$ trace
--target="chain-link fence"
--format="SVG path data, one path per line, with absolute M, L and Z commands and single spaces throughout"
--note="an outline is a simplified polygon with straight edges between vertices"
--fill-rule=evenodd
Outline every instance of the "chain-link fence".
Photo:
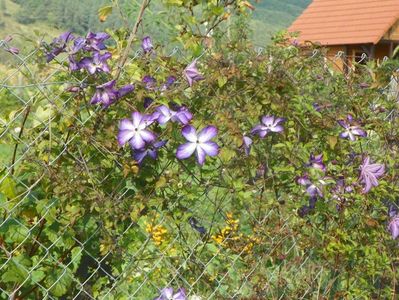
M 160 167 L 155 187 L 163 188 L 168 180 L 169 186 L 160 193 L 153 189 L 138 191 L 128 175 L 125 182 L 113 182 L 111 190 L 102 188 L 112 178 L 104 170 L 111 168 L 130 174 L 137 172 L 137 165 L 122 158 L 120 154 L 102 140 L 97 140 L 96 126 L 101 129 L 101 109 L 86 109 L 84 101 L 78 107 L 83 111 L 70 111 L 70 104 L 81 100 L 73 93 L 65 91 L 70 87 L 80 88 L 86 80 L 63 75 L 62 60 L 57 64 L 41 65 L 39 48 L 27 54 L 13 54 L 13 65 L 1 74 L 0 91 L 1 111 L 0 178 L 0 299 L 153 299 L 166 287 L 184 288 L 189 299 L 237 299 L 257 293 L 265 298 L 274 299 L 323 299 L 334 293 L 336 279 L 342 275 L 314 262 L 311 245 L 304 245 L 292 231 L 292 211 L 280 211 L 278 203 L 269 203 L 261 185 L 252 184 L 245 193 L 262 201 L 257 207 L 246 206 L 240 217 L 229 211 L 230 204 L 239 200 L 237 192 L 215 184 L 215 178 L 199 177 L 187 171 L 189 175 L 177 182 L 169 182 L 170 174 L 176 165 L 186 168 L 181 162 L 168 160 Z M 329 69 L 335 60 L 347 61 L 341 53 L 334 57 L 327 57 L 319 50 L 309 55 Z M 392 76 L 392 83 L 380 94 L 393 99 L 398 97 L 396 78 Z M 112 212 L 125 219 L 98 218 L 102 211 Z M 10 47 L 6 41 L 0 41 L 0 50 L 3 54 Z M 81 181 L 92 187 L 90 192 L 79 190 Z M 178 48 L 169 55 L 184 59 Z M 352 64 L 347 66 L 347 77 L 355 70 Z M 186 185 L 191 187 L 190 194 L 180 192 Z M 61 201 L 55 194 L 63 194 L 69 201 Z M 92 205 L 77 205 L 79 201 L 85 202 L 86 197 Z M 139 51 L 131 58 L 132 62 L 143 54 Z M 258 49 L 257 56 L 271 56 Z M 162 198 L 174 199 L 165 205 Z M 100 165 L 105 159 L 111 166 Z M 262 177 L 262 165 L 257 176 Z

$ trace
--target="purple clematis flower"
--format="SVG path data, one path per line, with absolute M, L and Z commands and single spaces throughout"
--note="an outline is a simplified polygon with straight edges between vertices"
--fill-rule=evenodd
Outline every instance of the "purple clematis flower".
M 318 197 L 316 196 L 323 197 L 322 191 L 321 191 L 319 187 L 312 183 L 309 178 L 308 175 L 303 175 L 297 179 L 297 183 L 306 187 L 306 190 L 308 194 L 312 197 Z
M 251 131 L 252 134 L 259 134 L 260 137 L 263 138 L 270 132 L 282 132 L 284 129 L 282 125 L 281 124 L 286 120 L 282 118 L 277 118 L 274 116 L 263 116 L 261 119 L 261 124 L 256 125 Z
M 323 162 L 323 154 L 317 155 L 316 156 L 312 153 L 313 154 L 310 154 L 309 162 L 306 165 L 306 166 L 315 168 L 316 169 L 322 170 L 324 173 L 326 170 L 326 168 Z
M 155 160 L 156 159 L 158 154 L 157 153 L 158 149 L 164 146 L 168 142 L 165 140 L 161 141 L 156 141 L 146 145 L 145 148 L 133 151 L 133 158 L 141 165 L 143 161 L 146 156 L 148 156 L 153 159 Z
M 15 55 L 19 54 L 20 50 L 18 48 L 10 46 L 11 47 L 6 48 L 5 51 L 6 51 L 14 55 Z
M 392 217 L 388 225 L 388 230 L 389 230 L 391 234 L 393 239 L 396 239 L 399 235 L 399 215 L 396 215 Z
M 154 101 L 153 99 L 149 97 L 145 97 L 144 100 L 143 106 L 146 110 Z
M 52 43 L 51 42 L 52 50 L 46 55 L 47 59 L 47 63 L 51 61 L 57 56 L 61 53 L 66 51 L 67 44 L 75 38 L 72 34 L 71 32 L 63 32 L 59 37 L 54 39 Z
M 86 68 L 89 73 L 93 75 L 97 72 L 100 72 L 109 73 L 110 71 L 109 67 L 107 63 L 107 60 L 111 58 L 111 53 L 107 52 L 103 54 L 98 53 L 100 52 L 95 52 L 92 58 L 90 57 L 83 58 L 79 63 L 81 67 Z
M 204 128 L 197 134 L 195 128 L 187 124 L 182 130 L 182 134 L 188 142 L 184 144 L 179 146 L 177 150 L 176 155 L 178 159 L 185 159 L 191 156 L 195 152 L 197 160 L 200 165 L 203 165 L 205 161 L 206 155 L 210 156 L 214 156 L 218 155 L 219 149 L 218 145 L 214 142 L 210 141 L 217 135 L 217 128 L 213 126 L 208 126 Z
M 104 41 L 110 38 L 110 35 L 106 33 L 102 32 L 95 33 L 91 32 L 89 32 L 86 37 L 84 48 L 87 51 L 100 51 L 106 49 L 106 47 L 104 43 Z
M 157 108 L 156 110 L 159 114 L 157 122 L 162 125 L 167 123 L 170 120 L 174 122 L 178 122 L 183 125 L 187 125 L 190 121 L 192 118 L 192 114 L 188 111 L 186 107 L 180 107 L 177 112 L 170 109 L 167 106 L 163 105 L 158 107 Z
M 142 40 L 142 45 L 141 43 L 142 48 L 145 53 L 151 52 L 153 49 L 153 45 L 150 37 L 149 36 L 145 36 Z
M 186 294 L 184 288 L 181 288 L 174 294 L 173 288 L 169 287 L 171 288 L 165 288 L 161 291 L 161 295 L 157 298 L 153 300 L 186 300 Z
M 340 138 L 348 138 L 352 141 L 356 141 L 356 136 L 366 137 L 367 133 L 362 129 L 356 123 L 353 118 L 349 113 L 346 120 L 340 120 L 339 119 L 338 124 L 346 130 L 340 134 Z
M 156 90 L 157 88 L 156 86 L 157 82 L 155 78 L 151 76 L 147 75 L 143 77 L 142 81 L 145 85 L 145 88 L 148 90 Z
M 336 185 L 331 189 L 332 199 L 336 200 L 337 202 L 336 207 L 338 211 L 340 211 L 345 203 L 346 203 L 347 194 L 352 193 L 354 189 L 351 185 L 346 185 L 345 179 L 342 177 L 336 181 Z
M 169 76 L 168 78 L 167 76 L 166 82 L 161 86 L 160 91 L 164 91 L 168 89 L 175 83 L 176 79 L 176 77 L 174 76 Z
M 360 174 L 359 178 L 365 185 L 364 190 L 363 188 L 363 193 L 365 193 L 369 192 L 372 187 L 378 186 L 378 177 L 382 176 L 383 175 L 385 170 L 385 166 L 382 164 L 370 164 L 370 158 L 366 157 L 363 162 L 363 163 L 360 167 Z
M 194 82 L 199 81 L 205 79 L 199 72 L 196 66 L 196 64 L 197 60 L 195 60 L 189 64 L 185 69 L 183 72 L 183 73 L 187 80 L 191 88 Z
M 126 95 L 134 90 L 134 86 L 129 84 L 125 86 L 118 90 L 115 89 L 116 80 L 113 80 L 96 87 L 96 91 L 91 100 L 90 104 L 94 104 L 101 103 L 105 109 L 115 102 L 120 98 Z
M 138 112 L 133 112 L 131 120 L 129 119 L 125 119 L 121 120 L 119 128 L 119 132 L 117 137 L 119 145 L 124 146 L 128 141 L 134 150 L 141 150 L 145 147 L 146 143 L 152 143 L 156 139 L 156 135 L 152 132 L 146 129 L 152 122 L 148 120 L 149 117 Z
M 243 138 L 243 142 L 241 147 L 243 148 L 247 156 L 249 156 L 251 148 L 251 146 L 253 142 L 253 140 L 249 137 L 244 135 Z

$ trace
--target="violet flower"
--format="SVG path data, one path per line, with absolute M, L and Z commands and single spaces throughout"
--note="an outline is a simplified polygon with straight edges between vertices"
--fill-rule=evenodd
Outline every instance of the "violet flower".
M 186 78 L 188 82 L 190 87 L 192 86 L 194 82 L 199 81 L 205 79 L 199 72 L 196 66 L 197 59 L 196 61 L 196 59 L 190 63 L 185 69 L 183 72 L 183 73 Z
M 170 88 L 175 82 L 176 81 L 176 77 L 174 76 L 171 76 L 167 77 L 166 81 L 162 86 L 160 89 L 160 91 L 164 91 Z
M 158 154 L 157 153 L 158 149 L 164 146 L 168 142 L 165 140 L 161 141 L 155 141 L 151 143 L 146 145 L 145 148 L 136 150 L 133 151 L 133 158 L 139 163 L 137 164 L 142 164 L 143 161 L 146 156 L 148 156 L 154 160 L 156 159 Z
M 391 234 L 393 239 L 396 239 L 399 235 L 399 215 L 395 215 L 397 216 L 392 217 L 388 225 L 388 230 L 389 230 Z
M 138 112 L 133 112 L 131 119 L 125 119 L 121 120 L 119 128 L 119 132 L 117 137 L 119 145 L 124 146 L 128 141 L 134 150 L 138 150 L 143 149 L 146 143 L 152 143 L 156 138 L 154 133 L 146 129 L 149 124 L 147 115 L 143 115 Z
M 80 66 L 86 69 L 89 73 L 93 75 L 97 72 L 100 72 L 109 73 L 110 71 L 109 67 L 107 63 L 107 60 L 111 58 L 111 53 L 107 52 L 103 54 L 98 53 L 100 52 L 95 52 L 93 56 L 94 57 L 88 57 L 84 58 L 79 62 Z
M 160 296 L 153 300 L 186 300 L 186 294 L 184 288 L 182 288 L 178 289 L 177 293 L 174 294 L 174 292 L 173 288 L 169 287 L 170 288 L 164 288 L 161 292 Z
M 312 153 L 313 154 L 310 154 L 309 162 L 306 165 L 306 166 L 315 168 L 316 169 L 322 170 L 324 173 L 326 170 L 326 168 L 323 162 L 323 154 L 317 155 L 316 156 Z
M 133 91 L 134 90 L 134 86 L 129 84 L 125 86 L 118 90 L 115 89 L 116 80 L 113 80 L 96 87 L 96 91 L 91 100 L 90 104 L 94 104 L 101 103 L 105 109 L 115 102 L 120 98 Z
M 362 129 L 356 123 L 353 118 L 349 113 L 346 120 L 340 120 L 339 119 L 338 124 L 346 130 L 340 134 L 340 138 L 348 138 L 352 141 L 356 141 L 356 136 L 366 137 L 367 133 Z
M 104 32 L 92 33 L 94 32 L 89 32 L 86 37 L 86 41 L 84 49 L 88 51 L 100 51 L 106 49 L 106 45 L 105 47 L 104 41 L 110 38 L 110 35 Z
M 73 46 L 71 46 L 69 53 L 73 55 L 74 54 L 75 54 L 81 50 L 84 49 L 87 44 L 87 40 L 81 37 L 77 37 L 74 41 Z
M 153 45 L 150 37 L 149 36 L 145 36 L 142 40 L 142 45 L 141 43 L 142 48 L 145 53 L 151 52 L 153 49 Z
M 297 179 L 297 183 L 306 187 L 306 192 L 312 197 L 316 197 L 318 196 L 323 197 L 322 190 L 321 192 L 320 188 L 310 181 L 308 175 L 303 175 Z M 323 181 L 319 181 L 322 183 L 323 185 Z
M 10 53 L 15 55 L 19 54 L 20 50 L 18 48 L 14 47 L 10 46 L 12 47 L 9 47 L 6 49 L 5 50 Z
M 184 107 L 180 107 L 178 111 L 174 111 L 170 109 L 167 106 L 163 105 L 158 107 L 157 106 L 156 110 L 159 114 L 158 121 L 157 119 L 158 123 L 162 125 L 167 123 L 170 120 L 174 122 L 177 122 L 183 125 L 187 125 L 190 121 L 192 118 L 192 114 Z
M 346 194 L 353 192 L 353 187 L 350 185 L 346 185 L 345 181 L 343 177 L 342 177 L 336 181 L 336 185 L 331 189 L 332 199 L 336 200 L 337 202 L 336 207 L 338 211 L 341 210 L 346 201 Z
M 257 134 L 262 138 L 263 138 L 270 132 L 282 132 L 284 129 L 282 125 L 281 124 L 286 120 L 282 118 L 278 118 L 274 116 L 263 116 L 261 119 L 261 124 L 256 125 L 251 131 L 252 134 Z
M 46 55 L 47 59 L 47 63 L 48 63 L 61 53 L 66 51 L 67 43 L 71 41 L 75 38 L 72 34 L 71 32 L 64 32 L 58 37 L 54 39 L 50 46 L 52 46 L 52 50 Z
M 143 77 L 142 81 L 145 85 L 145 88 L 148 90 L 155 90 L 157 89 L 156 84 L 157 82 L 155 78 L 151 76 L 147 75 Z
M 359 178 L 365 185 L 363 189 L 363 193 L 365 193 L 369 192 L 372 187 L 378 186 L 378 181 L 377 179 L 383 175 L 385 170 L 385 166 L 382 164 L 370 164 L 370 157 L 366 157 L 363 162 L 363 163 L 360 167 L 360 174 Z
M 243 142 L 241 147 L 243 148 L 247 156 L 249 156 L 251 148 L 251 146 L 253 142 L 253 140 L 249 137 L 244 135 L 243 138 Z
M 145 97 L 144 100 L 143 106 L 146 110 L 154 101 L 153 99 L 149 97 Z
M 206 155 L 210 156 L 214 156 L 218 155 L 219 149 L 218 145 L 214 142 L 210 141 L 217 135 L 217 128 L 213 126 L 208 126 L 204 128 L 197 134 L 195 128 L 190 125 L 186 125 L 182 130 L 182 135 L 189 142 L 179 146 L 177 149 L 176 155 L 178 159 L 185 159 L 191 156 L 195 151 L 197 162 L 201 165 L 203 165 L 205 161 Z

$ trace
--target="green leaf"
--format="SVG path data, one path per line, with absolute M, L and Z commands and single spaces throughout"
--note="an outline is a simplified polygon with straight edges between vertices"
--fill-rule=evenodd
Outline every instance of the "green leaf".
M 108 5 L 108 6 L 101 7 L 98 11 L 98 15 L 100 22 L 105 22 L 108 17 L 112 12 L 113 8 L 112 5 Z
M 328 136 L 327 139 L 329 145 L 332 150 L 334 150 L 335 147 L 338 141 L 337 137 L 335 136 Z
M 80 247 L 76 247 L 72 249 L 71 254 L 71 260 L 73 268 L 72 267 L 73 272 L 76 272 L 77 268 L 78 269 L 82 255 L 82 249 Z
M 8 199 L 14 199 L 16 196 L 16 184 L 14 180 L 9 177 L 6 177 L 0 185 L 0 193 L 4 194 Z
M 66 294 L 69 288 L 72 283 L 72 274 L 70 274 L 70 269 L 65 269 L 67 270 L 61 269 L 63 270 L 57 270 L 50 274 L 46 277 L 45 286 L 50 289 L 49 291 L 53 296 L 60 297 Z

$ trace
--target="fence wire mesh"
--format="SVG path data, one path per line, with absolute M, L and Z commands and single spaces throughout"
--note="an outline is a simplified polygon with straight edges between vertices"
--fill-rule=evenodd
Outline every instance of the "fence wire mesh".
M 330 293 L 338 274 L 326 276 L 325 267 L 312 262 L 312 248 L 300 244 L 288 223 L 289 214 L 282 214 L 271 206 L 266 210 L 248 207 L 243 220 L 224 209 L 236 200 L 235 192 L 216 185 L 213 178 L 187 177 L 163 192 L 176 200 L 164 211 L 155 200 L 161 196 L 151 189 L 140 194 L 142 203 L 151 203 L 152 211 L 147 213 L 146 224 L 138 221 L 143 211 L 130 211 L 131 193 L 133 186 L 117 184 L 110 190 L 99 189 L 110 177 L 99 170 L 105 166 L 97 165 L 99 155 L 103 156 L 116 168 L 122 170 L 126 165 L 119 154 L 97 139 L 96 130 L 87 130 L 100 122 L 102 109 L 85 110 L 82 102 L 82 111 L 71 113 L 67 108 L 71 102 L 77 101 L 74 94 L 65 92 L 66 87 L 83 85 L 85 81 L 72 76 L 61 81 L 62 64 L 37 67 L 38 48 L 27 54 L 14 55 L 13 66 L 3 74 L 0 84 L 0 98 L 11 100 L 2 105 L 0 137 L 1 141 L 0 184 L 8 196 L 0 195 L 0 233 L 11 232 L 12 236 L 0 235 L 0 299 L 152 299 L 166 286 L 184 287 L 190 299 L 240 299 L 245 290 L 252 290 L 255 281 L 269 299 L 284 299 L 295 294 L 297 299 L 324 298 Z M 104 208 L 105 199 L 111 199 L 118 210 L 126 211 L 124 220 L 107 220 L 124 223 L 118 227 L 90 217 L 89 207 L 74 207 L 74 198 L 95 198 L 97 212 Z M 72 200 L 66 205 L 44 193 L 49 186 L 58 184 L 60 180 L 68 180 L 67 189 L 62 192 Z M 330 69 L 331 63 L 348 61 L 341 52 L 333 58 L 316 51 L 309 54 Z M 165 219 L 177 217 L 169 212 L 183 203 L 192 216 L 189 220 L 177 220 L 173 225 Z M 181 187 L 198 184 L 195 195 L 190 195 L 197 200 L 191 203 L 178 192 Z M 398 99 L 397 80 L 392 76 L 392 81 L 382 94 Z M 76 183 L 82 180 L 89 182 L 92 187 L 92 194 L 81 194 Z M 175 160 L 166 162 L 157 177 L 162 181 L 174 164 L 181 163 Z M 59 117 L 70 120 L 73 127 L 55 131 Z M 254 185 L 252 192 L 255 198 L 262 194 L 262 185 Z M 250 226 L 255 230 L 253 234 L 240 233 L 238 229 Z M 67 159 L 75 162 L 66 170 L 60 170 Z M 10 48 L 6 41 L 0 41 L 0 52 Z M 37 148 L 45 149 L 46 157 L 37 157 Z M 184 58 L 178 48 L 169 55 Z M 258 56 L 269 55 L 260 47 L 256 52 Z M 74 211 L 88 220 L 74 219 Z M 354 70 L 353 65 L 347 65 L 348 77 Z M 88 155 L 88 148 L 96 150 L 97 156 Z M 32 173 L 29 169 L 33 164 L 40 172 Z M 143 54 L 139 51 L 130 60 L 134 60 Z M 80 144 L 73 143 L 76 138 L 85 141 Z M 111 263 L 116 260 L 121 263 L 117 267 Z M 47 222 L 52 224 L 43 234 Z M 39 107 L 35 106 L 39 100 L 43 104 Z

